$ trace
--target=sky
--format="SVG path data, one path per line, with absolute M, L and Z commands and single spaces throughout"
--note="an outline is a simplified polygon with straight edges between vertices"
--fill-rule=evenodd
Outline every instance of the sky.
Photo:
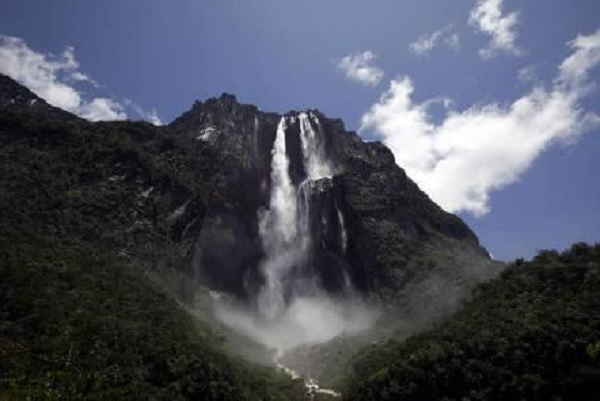
M 498 259 L 530 258 L 540 249 L 564 249 L 576 241 L 600 242 L 600 181 L 595 176 L 600 169 L 600 3 L 596 0 L 434 0 L 414 1 L 354 0 L 308 1 L 264 0 L 142 1 L 124 0 L 86 1 L 0 0 L 0 71 L 17 79 L 49 102 L 91 120 L 144 119 L 157 124 L 169 123 L 194 103 L 226 92 L 235 94 L 241 102 L 256 104 L 261 110 L 281 112 L 317 108 L 330 117 L 341 117 L 349 130 L 357 131 L 366 140 L 380 140 L 390 147 L 398 163 L 430 197 L 448 211 L 458 214 L 474 229 L 482 244 Z

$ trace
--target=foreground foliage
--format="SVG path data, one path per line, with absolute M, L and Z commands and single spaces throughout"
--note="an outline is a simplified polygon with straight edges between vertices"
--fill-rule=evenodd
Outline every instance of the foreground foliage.
M 365 400 L 579 400 L 600 400 L 600 245 L 592 246 L 577 244 L 565 252 L 543 251 L 530 262 L 517 261 L 499 278 L 479 287 L 474 298 L 451 319 L 426 333 L 415 336 L 406 341 L 391 341 L 362 352 L 354 361 L 353 368 L 354 372 L 346 387 L 345 399 L 356 401 Z

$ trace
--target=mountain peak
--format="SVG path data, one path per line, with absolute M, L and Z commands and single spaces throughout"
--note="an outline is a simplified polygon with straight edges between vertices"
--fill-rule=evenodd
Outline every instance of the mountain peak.
M 63 110 L 49 104 L 30 90 L 10 77 L 0 73 L 0 110 L 21 113 L 34 113 L 42 115 L 46 117 L 63 120 L 68 120 L 79 119 L 76 116 Z

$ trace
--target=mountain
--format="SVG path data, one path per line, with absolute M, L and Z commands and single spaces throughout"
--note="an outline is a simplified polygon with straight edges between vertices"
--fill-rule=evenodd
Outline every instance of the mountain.
M 52 106 L 25 87 L 19 84 L 7 76 L 0 74 L 0 109 L 5 111 L 24 112 L 32 112 L 39 116 L 65 121 L 70 120 L 79 120 L 79 118 L 67 112 Z
M 259 111 L 255 106 L 240 104 L 232 94 L 197 103 L 167 126 L 159 127 L 143 122 L 88 122 L 50 105 L 8 77 L 0 76 L 0 275 L 0 395 L 13 399 L 83 398 L 170 399 L 300 399 L 305 396 L 301 384 L 273 371 L 243 362 L 227 351 L 232 341 L 249 354 L 261 349 L 255 342 L 277 349 L 278 355 L 306 341 L 321 342 L 370 328 L 394 330 L 401 324 L 409 334 L 453 312 L 477 284 L 497 275 L 502 269 L 479 244 L 476 236 L 458 217 L 443 211 L 396 165 L 392 153 L 381 143 L 363 141 L 356 133 L 347 131 L 340 120 L 328 118 L 316 110 L 279 114 Z M 345 364 L 358 348 L 352 341 L 337 364 Z M 287 359 L 288 366 L 299 367 L 304 361 Z
M 322 156 L 331 171 L 318 178 L 322 180 L 313 200 L 314 219 L 325 221 L 326 230 L 313 229 L 311 236 L 317 248 L 312 262 L 324 286 L 331 291 L 340 290 L 343 282 L 340 272 L 346 267 L 355 287 L 364 292 L 379 293 L 386 290 L 396 291 L 438 273 L 474 284 L 484 278 L 493 276 L 497 270 L 471 230 L 456 216 L 445 212 L 427 197 L 395 162 L 391 151 L 379 142 L 365 142 L 355 133 L 346 131 L 340 119 L 328 119 L 316 109 L 301 113 L 293 111 L 285 115 L 261 112 L 255 106 L 240 104 L 233 95 L 224 94 L 220 98 L 198 103 L 168 126 L 177 136 L 210 144 L 221 153 L 219 187 L 206 217 L 204 229 L 209 233 L 197 268 L 213 287 L 242 296 L 250 296 L 258 285 L 257 266 L 264 257 L 260 244 L 255 240 L 259 237 L 257 210 L 267 206 L 271 187 L 272 152 L 278 125 L 282 118 L 290 120 L 285 129 L 286 154 L 289 159 L 289 174 L 293 185 L 297 186 L 309 178 L 303 148 L 300 115 L 307 115 L 308 129 L 313 130 L 323 148 Z M 342 244 L 337 211 L 343 218 L 346 245 Z M 445 271 L 451 265 L 453 272 Z
M 287 345 L 280 361 L 302 374 L 318 378 L 329 385 L 337 386 L 356 350 L 372 341 L 377 341 L 400 329 L 407 335 L 420 330 L 453 312 L 477 284 L 496 276 L 503 265 L 493 261 L 466 224 L 456 216 L 445 212 L 428 198 L 395 162 L 392 152 L 379 142 L 366 142 L 355 133 L 346 130 L 341 120 L 328 118 L 317 110 L 292 111 L 284 115 L 262 112 L 252 105 L 240 104 L 233 95 L 223 93 L 221 97 L 198 103 L 167 126 L 179 137 L 207 143 L 221 155 L 218 185 L 206 216 L 198 254 L 194 261 L 195 274 L 212 289 L 234 295 L 259 308 L 258 326 L 261 314 L 277 315 L 272 305 L 285 300 L 294 314 L 309 314 L 294 307 L 294 298 L 320 297 L 311 284 L 316 281 L 318 287 L 335 296 L 344 296 L 349 286 L 362 296 L 381 318 L 375 318 L 375 332 L 323 343 L 328 338 L 312 338 L 320 344 L 289 349 Z M 291 196 L 284 202 L 289 210 L 309 203 L 308 240 L 296 239 L 277 246 L 274 253 L 292 261 L 286 272 L 277 271 L 273 284 L 265 284 L 264 279 L 273 259 L 266 251 L 270 237 L 261 232 L 260 210 L 273 209 L 272 193 L 279 193 L 281 177 L 275 166 L 278 128 L 282 128 L 288 166 L 284 169 L 289 176 Z M 286 344 L 294 343 L 295 332 L 324 330 L 346 335 L 353 331 L 355 316 L 340 324 L 311 320 L 282 333 Z M 319 316 L 331 307 L 319 300 L 309 313 Z M 253 333 L 261 329 L 236 326 L 261 343 L 266 335 Z M 271 306 L 261 312 L 261 299 Z M 296 317 L 285 316 L 280 320 L 288 322 Z M 299 255 L 289 252 L 289 248 L 301 250 Z M 286 235 L 282 228 L 275 236 Z M 336 320 L 333 315 L 322 320 Z M 301 216 L 295 224 L 302 226 Z

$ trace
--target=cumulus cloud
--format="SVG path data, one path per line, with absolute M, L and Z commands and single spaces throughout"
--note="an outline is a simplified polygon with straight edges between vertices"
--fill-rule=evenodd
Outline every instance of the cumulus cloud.
M 527 66 L 522 68 L 518 70 L 518 74 L 517 75 L 520 82 L 525 84 L 528 83 L 535 82 L 537 79 L 536 67 L 532 65 L 531 66 Z
M 434 123 L 430 111 L 431 101 L 416 103 L 411 99 L 415 89 L 410 77 L 399 77 L 391 81 L 389 88 L 373 106 L 363 115 L 361 131 L 373 130 L 394 153 L 397 162 L 420 187 L 445 209 L 452 212 L 467 211 L 481 216 L 489 211 L 490 193 L 516 181 L 545 149 L 556 143 L 573 143 L 582 132 L 600 123 L 598 114 L 584 110 L 581 101 L 593 87 L 586 79 L 591 69 L 600 63 L 600 31 L 588 36 L 580 36 L 570 43 L 571 55 L 560 64 L 556 78 L 547 88 L 539 86 L 505 106 L 496 104 L 478 105 L 459 112 L 449 109 L 451 102 L 443 102 L 447 112 L 440 123 Z
M 459 50 L 461 45 L 459 36 L 457 33 L 453 33 L 444 39 L 445 44 L 451 49 L 455 51 Z
M 147 111 L 143 109 L 138 105 L 134 102 L 132 100 L 126 99 L 124 102 L 125 105 L 133 110 L 140 118 L 153 124 L 159 126 L 164 124 L 158 115 L 157 111 L 154 109 Z
M 86 99 L 83 92 L 75 86 L 79 83 L 87 83 L 96 88 L 99 86 L 92 78 L 80 71 L 80 65 L 75 56 L 75 49 L 69 45 L 60 55 L 44 54 L 32 50 L 21 38 L 0 35 L 0 72 L 16 80 L 52 105 L 73 113 L 81 117 L 92 121 L 107 120 L 123 120 L 127 118 L 127 114 L 125 110 L 128 106 L 107 97 L 98 97 Z M 136 114 L 155 123 L 160 121 L 154 112 L 149 114 L 136 106 L 139 110 Z
M 151 123 L 155 125 L 163 125 L 163 123 L 155 109 L 150 110 L 152 111 L 146 112 L 144 114 L 144 119 Z
M 502 52 L 518 55 L 521 52 L 515 43 L 517 37 L 516 28 L 518 21 L 518 13 L 514 12 L 507 14 L 503 14 L 502 9 L 502 0 L 479 0 L 475 8 L 471 11 L 469 20 L 470 24 L 483 33 L 490 37 L 490 41 L 487 46 L 479 51 L 480 56 L 485 59 L 491 58 Z
M 95 98 L 88 102 L 81 101 L 75 113 L 89 121 L 123 120 L 127 118 L 126 114 L 123 110 L 122 106 L 113 100 L 106 98 Z
M 456 51 L 460 49 L 460 37 L 456 32 L 452 33 L 448 33 L 452 26 L 450 26 L 428 34 L 422 35 L 414 42 L 409 45 L 409 49 L 414 53 L 420 56 L 428 55 L 440 41 L 451 49 Z
M 578 35 L 577 38 L 570 42 L 569 45 L 576 50 L 566 59 L 562 63 L 559 68 L 559 75 L 557 79 L 559 83 L 568 84 L 572 86 L 580 86 L 582 82 L 588 78 L 589 73 L 600 61 L 600 31 L 597 31 L 595 34 L 586 36 L 584 35 Z
M 337 65 L 339 69 L 343 71 L 348 79 L 354 80 L 373 87 L 379 84 L 384 75 L 384 72 L 374 64 L 376 57 L 371 51 L 367 51 L 348 55 L 340 59 Z

